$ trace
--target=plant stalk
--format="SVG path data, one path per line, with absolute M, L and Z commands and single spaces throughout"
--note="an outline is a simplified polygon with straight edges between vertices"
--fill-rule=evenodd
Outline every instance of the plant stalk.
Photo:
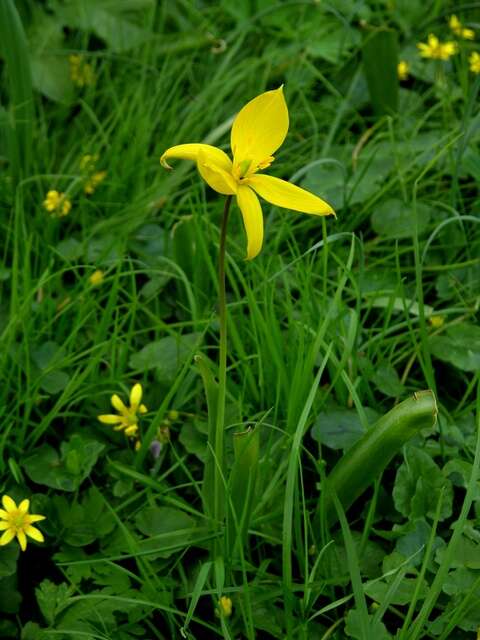
M 224 464 L 224 440 L 227 364 L 227 316 L 225 270 L 225 264 L 227 229 L 232 197 L 228 195 L 225 202 L 221 224 L 218 270 L 219 298 L 219 323 L 220 327 L 219 350 L 218 391 L 215 437 L 215 462 L 214 485 L 214 518 L 219 525 L 223 521 L 225 511 Z

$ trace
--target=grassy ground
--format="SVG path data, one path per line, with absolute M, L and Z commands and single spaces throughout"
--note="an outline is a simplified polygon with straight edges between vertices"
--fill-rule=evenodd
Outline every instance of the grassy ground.
M 368 639 L 472 638 L 480 625 L 479 373 L 480 369 L 479 76 L 468 69 L 477 41 L 453 37 L 447 22 L 454 9 L 464 24 L 480 28 L 480 10 L 476 3 L 409 2 L 195 2 L 26 1 L 15 3 L 24 25 L 30 57 L 9 1 L 4 3 L 1 102 L 0 389 L 2 494 L 31 499 L 32 512 L 47 516 L 39 525 L 46 539 L 21 553 L 15 540 L 0 549 L 0 637 L 24 639 L 243 638 Z M 259 454 L 248 461 L 243 481 L 257 474 L 246 545 L 221 558 L 213 553 L 220 535 L 201 502 L 204 465 L 209 456 L 207 404 L 196 353 L 215 371 L 218 354 L 217 261 L 223 199 L 204 184 L 190 162 L 178 162 L 170 173 L 159 166 L 160 153 L 174 144 L 204 141 L 227 149 L 232 117 L 250 98 L 284 83 L 291 129 L 269 172 L 312 190 L 335 207 L 338 219 L 307 216 L 264 205 L 265 245 L 258 259 L 245 261 L 245 239 L 239 209 L 233 207 L 227 241 L 228 369 L 226 420 L 227 473 L 233 467 L 233 434 L 258 424 Z M 328 531 L 318 509 L 326 474 L 369 426 L 403 399 L 429 387 L 436 393 L 439 420 L 413 437 L 338 523 Z M 410 63 L 409 77 L 400 83 L 397 113 L 380 115 L 365 78 L 362 49 L 369 26 L 389 25 L 398 35 L 399 56 Z M 142 383 L 147 411 L 139 421 L 141 446 L 96 419 L 111 412 L 110 396 L 116 392 L 126 401 L 133 384 Z M 447 61 L 421 59 L 415 45 L 431 33 L 458 42 L 459 51 Z M 67 215 L 50 215 L 43 203 L 50 190 L 65 194 L 72 206 Z M 91 194 L 84 193 L 92 176 L 105 171 Z M 229 475 L 225 480 L 231 500 L 236 490 Z

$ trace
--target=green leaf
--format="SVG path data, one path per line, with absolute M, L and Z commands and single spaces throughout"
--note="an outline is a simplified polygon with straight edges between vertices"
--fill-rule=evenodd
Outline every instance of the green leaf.
M 398 106 L 398 79 L 397 74 L 398 52 L 398 39 L 396 30 L 383 28 L 371 29 L 366 34 L 363 45 L 363 64 L 371 101 L 375 111 L 379 115 L 396 113 Z
M 75 547 L 85 546 L 103 538 L 112 532 L 115 527 L 116 522 L 102 495 L 96 487 L 91 487 L 85 495 L 80 503 L 67 501 L 63 496 L 55 496 L 54 503 L 63 540 L 68 544 Z
M 344 454 L 327 478 L 324 497 L 319 505 L 323 505 L 326 520 L 332 525 L 338 518 L 334 504 L 333 495 L 337 495 L 345 510 L 371 485 L 406 442 L 423 428 L 430 427 L 435 424 L 437 412 L 435 397 L 431 391 L 415 392 L 413 397 L 402 402 L 381 418 Z
M 260 427 L 234 434 L 233 439 L 234 453 L 235 457 L 229 480 L 229 493 L 231 502 L 228 512 L 226 536 L 231 555 L 236 551 L 240 554 L 242 546 L 245 544 L 252 514 L 256 488 L 258 470 L 260 439 Z
M 193 333 L 175 336 L 169 336 L 148 344 L 137 353 L 131 356 L 129 362 L 129 366 L 136 371 L 140 372 L 155 369 L 157 377 L 160 382 L 169 383 L 173 381 L 178 370 L 191 355 L 194 348 L 199 339 L 200 333 L 195 332 Z
M 6 577 L 11 575 L 15 573 L 17 569 L 17 562 L 19 555 L 19 546 L 16 544 L 11 544 L 9 545 L 0 547 L 0 578 Z
M 340 449 L 347 450 L 364 435 L 365 432 L 357 412 L 358 411 L 341 408 L 336 409 L 330 409 L 319 414 L 316 419 L 311 431 L 312 438 L 332 449 Z M 372 425 L 378 418 L 379 414 L 369 407 L 365 407 L 365 414 Z
M 57 616 L 60 612 L 68 606 L 70 596 L 72 593 L 72 588 L 65 583 L 57 585 L 45 578 L 35 590 L 38 605 L 45 620 L 50 625 L 54 624 Z
M 97 441 L 90 438 L 74 434 L 69 441 L 62 443 L 60 455 L 51 445 L 42 445 L 30 456 L 25 459 L 22 464 L 29 478 L 39 484 L 65 491 L 75 491 L 89 475 L 105 446 Z
M 18 614 L 22 600 L 22 596 L 17 589 L 17 578 L 16 574 L 0 579 L 0 612 L 10 614 Z
M 448 518 L 452 512 L 453 489 L 450 481 L 446 479 L 437 465 L 427 453 L 420 449 L 410 446 L 405 450 L 405 460 L 397 471 L 393 492 L 393 496 L 396 509 L 405 516 L 414 519 L 425 517 L 433 519 L 442 490 L 444 489 L 440 514 L 440 521 Z
M 156 549 L 160 549 L 159 555 L 166 558 L 176 552 L 175 546 L 182 547 L 187 546 L 194 538 L 194 531 L 196 527 L 196 523 L 194 519 L 181 510 L 169 507 L 146 507 L 137 514 L 135 523 L 140 532 L 149 538 L 148 542 L 148 546 Z M 162 552 L 162 547 L 166 548 Z
M 472 540 L 463 535 L 462 535 L 457 545 L 455 546 L 453 555 L 451 558 L 450 566 L 452 569 L 464 567 L 469 569 L 480 570 L 480 543 Z M 442 564 L 446 550 L 445 546 L 438 549 L 435 555 L 435 560 L 440 564 Z
M 403 394 L 405 390 L 404 386 L 400 381 L 399 377 L 394 367 L 389 364 L 383 364 L 378 367 L 374 373 L 373 380 L 379 390 L 387 396 L 396 398 Z
M 432 354 L 437 358 L 443 361 L 451 364 L 463 371 L 476 372 L 480 369 L 480 327 L 478 326 L 466 323 L 460 323 L 447 328 L 446 335 L 429 337 L 429 343 Z
M 97 36 L 105 41 L 111 50 L 118 53 L 127 51 L 142 44 L 151 37 L 150 33 L 137 25 L 129 19 L 127 12 L 134 8 L 143 8 L 151 5 L 151 1 L 135 2 L 111 2 L 111 0 L 71 0 L 67 6 L 57 1 L 53 3 L 57 14 L 69 27 L 94 32 Z
M 400 583 L 399 582 L 393 592 L 389 592 L 392 584 L 395 578 L 395 574 L 387 579 L 365 585 L 365 591 L 368 596 L 379 603 L 383 603 L 387 597 L 390 604 L 395 605 L 408 605 L 413 598 L 417 588 L 418 578 L 411 578 L 403 577 Z M 425 599 L 428 593 L 428 586 L 425 580 L 423 580 L 416 597 L 419 600 Z
M 371 218 L 372 228 L 377 234 L 386 238 L 398 239 L 412 237 L 415 232 L 415 216 L 411 205 L 405 203 L 401 200 L 393 198 L 380 203 L 376 208 Z M 418 224 L 418 233 L 421 234 L 427 229 L 431 214 L 431 207 L 422 203 L 418 203 L 416 208 Z
M 361 620 L 361 612 L 355 609 L 351 609 L 346 616 L 346 621 L 345 632 L 347 636 L 360 640 L 366 640 L 363 633 L 363 626 Z M 392 636 L 388 632 L 385 626 L 381 621 L 373 620 L 373 616 L 369 614 L 368 617 L 368 624 L 369 638 L 375 638 L 375 640 L 391 640 Z

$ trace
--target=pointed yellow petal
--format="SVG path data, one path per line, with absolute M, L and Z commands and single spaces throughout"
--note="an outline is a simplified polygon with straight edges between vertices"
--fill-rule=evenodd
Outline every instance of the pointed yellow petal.
M 240 111 L 234 120 L 231 132 L 231 146 L 234 157 L 234 161 L 236 165 L 249 160 L 251 161 L 250 168 L 255 168 L 269 159 L 282 144 L 288 132 L 289 121 L 288 110 L 283 93 L 283 86 L 278 89 L 263 93 L 246 104 Z
M 97 419 L 104 424 L 113 425 L 121 423 L 123 420 L 121 416 L 110 414 L 106 414 L 108 415 L 101 415 L 97 416 Z
M 0 538 L 0 546 L 3 546 L 7 544 L 12 541 L 15 536 L 15 530 L 14 528 L 10 528 L 4 532 Z
M 0 523 L 0 531 L 3 531 L 9 529 L 11 526 L 10 522 L 3 521 L 1 522 Z
M 139 413 L 144 414 L 148 412 L 146 405 L 142 404 L 141 404 L 139 408 Z
M 29 524 L 33 524 L 33 523 L 41 521 L 46 519 L 46 516 L 41 515 L 37 514 L 31 514 L 30 516 L 29 514 L 28 520 Z
M 127 409 L 125 405 L 118 395 L 114 394 L 111 398 L 111 403 L 114 408 L 118 411 L 123 414 L 127 413 Z
M 16 503 L 14 502 L 12 498 L 5 494 L 2 498 L 2 503 L 5 510 L 9 513 L 17 509 Z
M 42 533 L 36 528 L 32 526 L 29 526 L 25 527 L 25 533 L 30 537 L 38 542 L 44 542 L 44 537 Z
M 20 545 L 22 551 L 26 551 L 27 541 L 26 536 L 24 532 L 21 530 L 17 532 L 17 539 Z
M 141 384 L 137 383 L 132 388 L 130 394 L 130 405 L 132 409 L 136 410 L 141 401 L 143 392 Z
M 225 171 L 230 172 L 232 167 L 232 162 L 226 153 L 220 149 L 211 145 L 191 143 L 189 144 L 178 145 L 167 149 L 161 157 L 159 162 L 166 168 L 171 168 L 168 164 L 167 160 L 173 158 L 191 160 L 197 162 L 199 153 L 202 152 L 212 159 L 215 164 Z
M 263 217 L 261 207 L 258 199 L 254 192 L 247 186 L 240 185 L 237 191 L 237 202 L 242 214 L 247 238 L 247 259 L 252 259 L 258 255 L 262 247 L 263 241 Z
M 18 509 L 22 514 L 26 514 L 28 511 L 30 503 L 28 499 L 25 499 L 19 504 Z
M 269 202 L 277 206 L 286 208 L 301 212 L 317 215 L 335 215 L 335 213 L 329 204 L 315 195 L 293 184 L 275 177 L 264 175 L 253 175 L 248 180 L 248 184 L 263 198 Z
M 0 509 L 0 519 L 8 519 L 8 512 L 2 509 Z
M 224 195 L 234 195 L 236 192 L 237 184 L 230 171 L 226 171 L 220 166 L 216 164 L 213 156 L 202 150 L 198 154 L 197 166 L 198 170 L 202 177 L 212 189 Z

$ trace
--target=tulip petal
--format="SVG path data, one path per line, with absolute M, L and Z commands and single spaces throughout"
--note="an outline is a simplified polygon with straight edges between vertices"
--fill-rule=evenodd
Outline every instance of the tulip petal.
M 263 198 L 272 204 L 281 207 L 305 213 L 317 215 L 335 215 L 335 212 L 329 204 L 315 195 L 293 184 L 275 177 L 266 175 L 253 175 L 248 180 L 248 184 Z
M 136 411 L 141 401 L 143 392 L 141 384 L 137 383 L 132 388 L 130 394 L 130 406 L 132 410 Z
M 220 166 L 215 163 L 213 156 L 208 154 L 201 150 L 198 155 L 197 166 L 199 172 L 202 177 L 212 189 L 224 195 L 235 195 L 237 188 L 237 184 L 230 171 L 226 171 Z
M 166 150 L 160 159 L 160 163 L 166 168 L 171 168 L 168 164 L 167 160 L 171 158 L 190 160 L 197 162 L 201 151 L 211 162 L 225 171 L 231 172 L 232 168 L 232 162 L 226 153 L 220 149 L 211 145 L 203 144 L 191 143 L 189 144 L 177 145 Z
M 9 513 L 16 510 L 17 506 L 13 499 L 7 495 L 2 496 L 2 504 L 5 510 Z
M 254 192 L 247 186 L 240 185 L 237 191 L 237 202 L 242 214 L 247 238 L 247 259 L 252 259 L 258 255 L 262 247 L 263 241 L 263 217 L 260 203 Z
M 283 86 L 278 89 L 263 93 L 249 102 L 240 110 L 233 123 L 231 133 L 231 146 L 235 165 L 239 165 L 244 162 L 251 161 L 250 168 L 255 170 L 257 166 L 270 158 L 283 142 L 288 132 L 289 121 L 288 110 L 283 93 Z

